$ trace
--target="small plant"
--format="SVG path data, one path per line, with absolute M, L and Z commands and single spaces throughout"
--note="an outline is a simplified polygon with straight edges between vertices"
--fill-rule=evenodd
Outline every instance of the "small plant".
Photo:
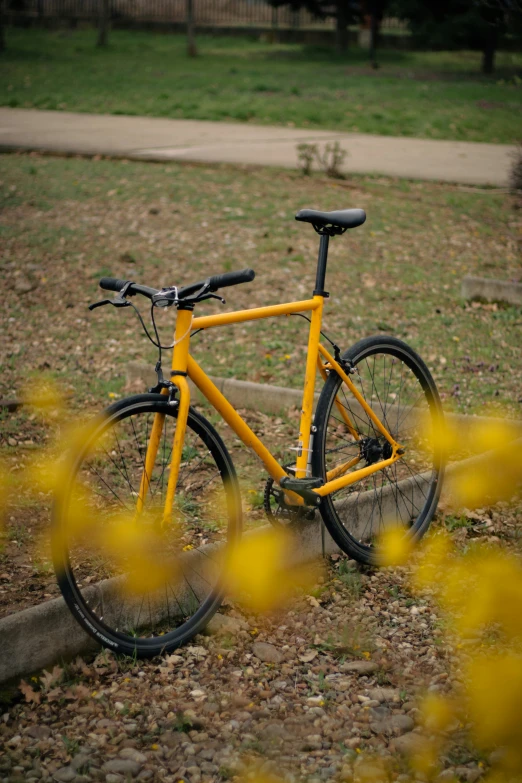
M 517 199 L 517 207 L 522 208 L 522 142 L 520 142 L 517 147 L 513 156 L 513 162 L 510 173 L 509 182 L 511 192 Z
M 73 756 L 78 752 L 79 748 L 79 741 L 75 739 L 69 739 L 66 735 L 62 735 L 62 740 L 68 754 L 68 755 Z
M 341 166 L 347 156 L 347 152 L 341 148 L 339 142 L 335 140 L 335 142 L 326 144 L 322 156 L 318 155 L 318 159 L 328 177 L 339 179 L 345 178 L 340 169 Z
M 341 171 L 341 166 L 345 159 L 348 153 L 340 147 L 339 141 L 326 143 L 323 152 L 317 144 L 302 143 L 297 145 L 297 152 L 299 165 L 304 176 L 310 176 L 312 171 L 314 160 L 318 163 L 319 167 L 322 168 L 328 177 L 339 179 L 345 178 Z
M 360 597 L 362 589 L 361 579 L 360 574 L 357 569 L 349 564 L 347 560 L 342 560 L 339 565 L 338 574 L 339 579 L 342 581 L 352 598 L 357 599 Z
M 314 159 L 318 156 L 318 148 L 317 144 L 302 143 L 297 145 L 298 162 L 304 176 L 310 176 Z
M 190 718 L 182 712 L 176 712 L 176 719 L 173 728 L 177 731 L 185 733 L 189 732 L 193 728 L 193 724 Z

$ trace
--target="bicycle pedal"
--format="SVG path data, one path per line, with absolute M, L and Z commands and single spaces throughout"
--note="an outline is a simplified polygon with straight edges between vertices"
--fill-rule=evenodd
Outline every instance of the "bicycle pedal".
M 281 487 L 286 490 L 294 492 L 304 499 L 310 506 L 319 506 L 321 502 L 321 496 L 318 495 L 312 490 L 323 486 L 324 482 L 323 479 L 317 477 L 315 478 L 304 478 L 300 479 L 292 477 L 283 477 L 279 482 Z

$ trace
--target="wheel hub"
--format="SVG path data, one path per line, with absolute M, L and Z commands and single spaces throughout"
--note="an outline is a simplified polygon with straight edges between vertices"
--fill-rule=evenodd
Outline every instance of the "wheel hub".
M 361 459 L 364 459 L 367 465 L 371 465 L 374 464 L 382 459 L 389 459 L 392 455 L 392 448 L 389 442 L 383 439 L 367 437 L 360 441 L 360 449 Z

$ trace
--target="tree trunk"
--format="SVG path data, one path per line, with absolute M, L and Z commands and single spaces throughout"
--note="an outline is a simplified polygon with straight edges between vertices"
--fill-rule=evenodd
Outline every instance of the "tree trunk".
M 104 47 L 108 45 L 108 36 L 110 20 L 110 0 L 99 0 L 99 13 L 98 32 L 97 47 Z
M 186 14 L 187 36 L 187 53 L 189 57 L 197 57 L 197 49 L 195 39 L 193 5 L 193 0 L 187 0 L 186 5 Z
M 342 54 L 346 52 L 348 48 L 348 23 L 347 0 L 337 0 L 336 5 L 337 9 L 336 14 L 336 36 L 335 40 L 336 44 L 336 50 L 337 54 Z
M 5 37 L 4 13 L 4 0 L 0 0 L 0 52 L 4 52 L 6 48 Z
M 482 72 L 489 75 L 494 72 L 495 57 L 498 37 L 498 32 L 496 26 L 491 25 L 488 30 L 487 38 L 486 39 L 483 50 L 482 67 Z
M 380 22 L 379 16 L 376 12 L 375 7 L 373 7 L 371 15 L 370 34 L 370 60 L 374 68 L 378 68 L 377 57 L 377 52 Z

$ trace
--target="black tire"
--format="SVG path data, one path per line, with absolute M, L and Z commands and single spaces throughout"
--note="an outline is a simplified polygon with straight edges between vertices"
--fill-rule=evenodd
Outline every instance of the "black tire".
M 95 421 L 83 443 L 70 454 L 65 480 L 54 505 L 52 545 L 55 569 L 62 595 L 78 623 L 100 643 L 117 653 L 147 658 L 177 648 L 203 629 L 220 605 L 224 594 L 223 577 L 226 559 L 241 533 L 241 502 L 235 469 L 225 444 L 209 422 L 191 407 L 189 414 L 173 519 L 166 524 L 160 518 L 166 489 L 173 436 L 177 422 L 177 405 L 169 405 L 163 395 L 145 394 L 124 399 L 111 406 Z M 137 515 L 135 508 L 152 421 L 156 413 L 165 414 L 156 463 L 151 475 L 143 514 Z
M 384 561 L 375 540 L 388 524 L 401 525 L 410 539 L 416 541 L 425 533 L 435 512 L 441 491 L 444 468 L 442 456 L 432 437 L 442 423 L 442 409 L 437 389 L 428 369 L 420 357 L 407 345 L 394 337 L 374 336 L 360 341 L 343 354 L 343 358 L 357 369 L 350 376 L 355 386 L 395 439 L 405 450 L 405 454 L 389 468 L 374 473 L 324 498 L 320 508 L 325 525 L 338 546 L 347 554 L 362 563 L 378 565 Z M 331 372 L 319 398 L 314 421 L 317 430 L 314 436 L 312 460 L 313 475 L 326 479 L 327 472 L 364 454 L 351 471 L 387 458 L 389 445 L 337 373 Z M 337 398 L 353 425 L 356 437 L 350 432 L 335 402 Z

